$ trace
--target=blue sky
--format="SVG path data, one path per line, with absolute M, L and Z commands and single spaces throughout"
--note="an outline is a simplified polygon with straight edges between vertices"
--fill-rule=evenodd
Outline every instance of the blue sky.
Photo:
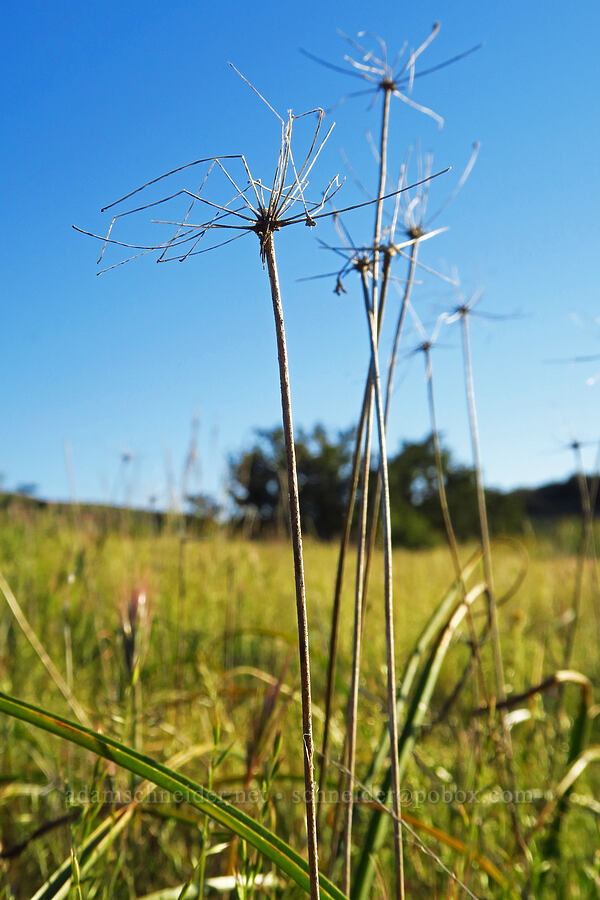
M 362 83 L 322 68 L 299 53 L 301 47 L 340 65 L 349 48 L 336 29 L 353 36 L 362 28 L 383 35 L 392 53 L 406 41 L 414 49 L 440 20 L 441 32 L 421 60 L 429 66 L 483 41 L 483 49 L 456 65 L 416 82 L 412 97 L 445 117 L 445 128 L 397 102 L 392 111 L 390 170 L 397 173 L 410 145 L 435 154 L 436 167 L 454 166 L 431 187 L 431 209 L 448 198 L 476 140 L 482 142 L 478 162 L 462 193 L 438 220 L 451 230 L 422 247 L 421 260 L 446 273 L 457 267 L 466 296 L 483 287 L 482 312 L 521 314 L 507 321 L 472 319 L 472 340 L 486 482 L 505 487 L 564 477 L 573 464 L 561 441 L 598 439 L 599 362 L 552 366 L 547 359 L 600 354 L 600 313 L 597 284 L 599 173 L 597 168 L 600 6 L 577 0 L 565 9 L 532 2 L 381 3 L 303 4 L 132 2 L 6 3 L 2 33 L 3 134 L 1 271 L 3 303 L 1 374 L 4 433 L 0 462 L 6 488 L 34 481 L 43 497 L 66 498 L 71 493 L 64 448 L 69 443 L 75 493 L 80 500 L 124 500 L 126 480 L 133 499 L 143 505 L 152 493 L 166 504 L 169 479 L 179 485 L 193 416 L 199 415 L 199 468 L 190 487 L 222 494 L 227 456 L 250 444 L 253 428 L 275 426 L 280 417 L 274 335 L 268 284 L 252 235 L 229 247 L 179 263 L 156 265 L 148 256 L 96 278 L 97 244 L 71 229 L 71 225 L 104 232 L 110 220 L 99 208 L 161 172 L 202 156 L 244 152 L 254 173 L 271 177 L 279 141 L 278 122 L 226 64 L 231 59 L 280 111 L 327 107 Z M 366 328 L 358 291 L 349 279 L 347 295 L 335 296 L 332 280 L 298 280 L 336 267 L 333 257 L 317 247 L 317 238 L 338 241 L 330 222 L 311 231 L 301 226 L 279 235 L 278 250 L 285 305 L 296 425 L 309 428 L 319 420 L 335 430 L 355 423 L 368 357 Z M 316 197 L 333 174 L 349 175 L 341 150 L 373 194 L 377 171 L 366 134 L 378 130 L 380 106 L 358 97 L 332 112 L 336 127 L 313 175 Z M 435 363 L 441 428 L 458 460 L 469 461 L 469 445 L 457 326 L 442 333 Z M 392 452 L 406 439 L 421 439 L 428 430 L 421 360 L 403 356 L 392 408 L 389 439 Z M 458 302 L 452 288 L 427 277 L 414 293 L 415 307 L 427 325 Z M 357 243 L 369 238 L 373 213 L 350 213 L 345 221 Z M 347 205 L 364 199 L 349 176 L 337 203 Z M 382 356 L 385 361 L 399 297 L 392 297 Z M 119 471 L 122 452 L 134 454 L 128 477 Z M 403 353 L 418 339 L 407 331 Z M 585 451 L 591 468 L 595 449 Z

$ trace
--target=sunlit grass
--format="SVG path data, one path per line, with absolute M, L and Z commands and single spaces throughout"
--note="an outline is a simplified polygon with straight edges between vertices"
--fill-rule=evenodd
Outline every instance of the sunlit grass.
M 277 733 L 282 734 L 280 766 L 268 814 L 280 836 L 302 850 L 302 805 L 292 801 L 302 794 L 302 774 L 295 755 L 294 726 L 300 714 L 293 588 L 288 579 L 291 551 L 284 541 L 252 543 L 224 533 L 187 541 L 185 556 L 185 594 L 181 597 L 180 540 L 176 532 L 150 536 L 106 532 L 91 522 L 80 532 L 52 512 L 13 514 L 0 520 L 0 566 L 59 671 L 65 673 L 65 622 L 71 630 L 74 692 L 98 730 L 120 741 L 130 736 L 130 687 L 123 653 L 122 618 L 132 590 L 145 584 L 151 632 L 140 662 L 139 749 L 160 761 L 196 746 L 202 751 L 183 768 L 197 783 L 206 784 L 215 724 L 220 723 L 220 746 L 230 752 L 214 773 L 214 787 L 231 797 L 245 786 L 258 788 Z M 101 762 L 94 777 L 90 755 L 2 715 L 1 818 L 3 849 L 11 848 L 69 812 L 65 789 L 84 800 L 96 783 L 123 791 L 130 787 L 129 777 Z M 498 610 L 509 694 L 519 693 L 560 668 L 576 558 L 530 542 L 530 560 L 522 588 Z M 403 786 L 417 798 L 443 790 L 467 790 L 473 776 L 473 699 L 470 679 L 451 708 L 445 706 L 471 657 L 464 628 L 444 662 Z M 105 859 L 134 871 L 137 892 L 187 881 L 200 851 L 197 828 L 189 829 L 192 812 L 163 800 L 136 814 L 135 825 L 122 831 L 93 870 L 93 884 L 108 884 Z M 533 792 L 521 814 L 532 827 L 550 791 L 565 774 L 570 721 L 577 711 L 577 691 L 566 685 L 562 721 L 555 717 L 560 697 L 556 689 L 519 705 L 528 716 L 513 726 L 518 786 Z M 396 624 L 398 666 L 401 670 L 419 633 L 451 582 L 452 566 L 446 547 L 417 552 L 394 551 L 395 590 L 399 599 Z M 470 821 L 479 821 L 477 850 L 518 883 L 518 860 L 506 860 L 503 848 L 511 844 L 505 809 L 489 796 L 478 806 L 426 801 L 407 805 L 406 812 L 469 845 Z M 0 619 L 3 652 L 0 673 L 1 691 L 69 718 L 70 710 L 5 606 Z M 385 633 L 368 610 L 359 706 L 357 777 L 363 777 L 386 722 Z M 338 548 L 308 540 L 306 550 L 315 689 L 315 731 L 322 730 L 332 576 Z M 598 767 L 591 764 L 578 781 L 561 830 L 562 865 L 573 872 L 579 864 L 593 865 L 597 823 L 592 800 L 598 795 Z M 18 883 L 17 897 L 28 897 L 70 853 L 71 831 L 63 821 L 32 841 L 12 861 L 4 860 L 4 885 Z M 407 845 L 407 883 L 416 897 L 447 883 L 447 878 L 410 839 Z M 515 546 L 499 544 L 494 553 L 499 601 L 522 571 L 523 555 Z M 598 683 L 599 663 L 594 629 L 579 629 L 572 664 Z M 349 690 L 351 634 L 342 629 L 337 689 L 343 699 Z M 497 786 L 493 741 L 484 743 L 481 781 L 489 793 Z M 420 836 L 447 864 L 456 865 L 461 855 L 421 831 Z M 333 721 L 331 759 L 340 758 L 345 725 L 340 707 Z M 383 566 L 374 565 L 369 605 L 383 604 Z M 227 871 L 225 850 L 206 859 L 207 877 Z M 468 883 L 477 896 L 487 876 L 474 864 Z M 255 818 L 261 814 L 261 803 L 253 795 L 239 806 Z M 230 842 L 230 837 L 211 824 L 209 843 Z M 592 600 L 586 590 L 581 621 L 592 621 Z M 490 647 L 484 644 L 483 659 L 489 679 L 494 676 Z M 343 616 L 352 614 L 352 586 L 343 593 Z M 359 805 L 356 824 L 358 843 L 367 819 Z M 257 762 L 248 780 L 248 753 L 252 743 Z M 381 854 L 380 866 L 393 868 L 390 848 Z M 325 805 L 324 835 L 326 841 L 333 806 Z M 327 788 L 335 789 L 339 774 L 333 766 Z M 247 865 L 236 847 L 237 868 Z M 591 743 L 600 737 L 594 721 Z M 473 548 L 461 547 L 464 562 Z M 75 840 L 85 842 L 80 824 Z M 542 847 L 543 830 L 532 849 Z

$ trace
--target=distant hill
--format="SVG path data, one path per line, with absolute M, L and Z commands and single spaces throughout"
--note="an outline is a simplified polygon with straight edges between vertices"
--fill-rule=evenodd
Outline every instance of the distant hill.
M 574 476 L 562 482 L 553 482 L 532 488 L 519 488 L 512 491 L 487 490 L 488 507 L 492 528 L 497 533 L 520 533 L 527 527 L 527 522 L 534 526 L 551 527 L 562 520 L 581 517 L 581 499 L 578 478 Z M 128 508 L 109 505 L 49 501 L 29 494 L 5 492 L 0 494 L 0 512 L 34 515 L 38 512 L 47 511 L 74 524 L 78 516 L 79 522 L 104 530 L 119 530 L 126 522 L 128 530 L 150 534 L 161 531 L 181 518 L 168 511 Z M 189 536 L 202 533 L 206 527 L 218 527 L 214 515 L 206 515 L 199 506 L 197 515 L 189 512 L 185 516 L 186 532 Z M 453 496 L 453 517 L 460 533 L 460 523 L 465 511 L 460 508 L 460 491 Z M 464 506 L 472 507 L 473 496 L 471 488 L 465 488 Z M 600 499 L 596 497 L 595 514 L 600 513 Z M 415 511 L 424 508 L 416 503 Z M 592 476 L 588 476 L 588 484 L 592 484 Z M 442 538 L 442 531 L 439 527 L 438 532 Z M 400 538 L 397 543 L 406 543 Z M 438 503 L 432 498 L 432 505 Z
M 130 508 L 108 505 L 49 501 L 42 498 L 15 493 L 0 493 L 0 511 L 10 515 L 27 517 L 39 514 L 49 514 L 66 523 L 79 527 L 96 529 L 103 532 L 118 531 L 124 528 L 130 533 L 153 535 L 160 532 L 167 526 L 182 522 L 182 516 L 166 511 Z M 185 514 L 185 533 L 191 536 L 201 533 L 208 524 L 205 516 Z M 210 522 L 211 528 L 215 522 Z

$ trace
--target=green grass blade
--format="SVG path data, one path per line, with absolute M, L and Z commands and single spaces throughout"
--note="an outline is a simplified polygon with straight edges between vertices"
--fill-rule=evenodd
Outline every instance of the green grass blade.
M 310 894 L 310 881 L 307 862 L 292 848 L 271 831 L 216 795 L 179 773 L 153 760 L 110 738 L 2 693 L 0 693 L 0 711 L 80 746 L 102 757 L 172 793 L 179 799 L 184 800 L 247 842 L 272 862 L 304 891 Z M 345 900 L 345 895 L 322 874 L 319 880 L 322 897 L 326 900 Z
M 418 670 L 419 666 L 431 644 L 448 618 L 458 601 L 461 594 L 462 586 L 457 580 L 450 587 L 424 627 L 416 642 L 406 663 L 401 679 L 398 691 L 397 706 L 397 714 L 399 723 L 404 717 L 407 704 Z M 384 726 L 380 741 L 364 781 L 368 786 L 372 785 L 377 773 L 381 771 L 389 754 L 389 730 Z M 478 551 L 469 561 L 463 569 L 462 574 L 463 583 L 471 576 L 481 559 L 481 555 Z
M 74 696 L 69 686 L 58 670 L 31 626 L 5 578 L 0 572 L 0 591 L 3 595 L 15 619 L 40 660 L 68 703 L 73 713 L 84 726 L 91 727 L 91 720 L 81 705 Z
M 114 840 L 129 822 L 134 812 L 155 786 L 147 780 L 139 785 L 136 790 L 136 799 L 126 807 L 114 812 L 107 816 L 77 849 L 78 866 L 81 874 L 86 873 L 109 848 Z M 46 880 L 31 900 L 63 900 L 68 897 L 72 886 L 72 858 L 68 857 Z M 173 756 L 169 762 L 170 766 L 183 765 L 191 759 L 210 749 L 213 745 L 193 745 Z
M 591 762 L 600 762 L 600 745 L 594 745 L 583 751 L 575 761 L 570 766 L 565 775 L 557 786 L 554 792 L 554 796 L 550 799 L 542 810 L 534 827 L 531 832 L 530 836 L 537 832 L 545 823 L 551 815 L 561 803 L 568 795 L 572 788 L 575 782 L 586 769 Z
M 406 714 L 405 723 L 399 739 L 399 762 L 400 778 L 404 773 L 416 740 L 417 729 L 422 723 L 429 706 L 431 698 L 443 661 L 455 635 L 462 623 L 471 604 L 485 592 L 485 584 L 480 584 L 470 591 L 464 601 L 458 605 L 442 629 L 423 668 Z M 382 847 L 389 824 L 389 818 L 378 808 L 373 810 L 353 881 L 352 900 L 367 900 L 370 894 L 374 873 L 374 857 Z M 391 785 L 391 773 L 389 768 L 382 783 L 375 792 L 376 796 L 388 795 Z
M 568 796 L 571 790 L 572 782 L 561 792 L 561 787 L 572 771 L 578 772 L 577 767 L 577 759 L 585 759 L 584 749 L 588 739 L 591 723 L 589 712 L 592 702 L 592 686 L 590 680 L 578 672 L 568 670 L 558 673 L 557 681 L 564 684 L 569 683 L 578 685 L 581 690 L 581 697 L 578 711 L 571 728 L 567 764 L 568 769 L 567 774 L 557 789 L 558 801 L 554 810 L 553 817 L 548 836 L 544 844 L 544 859 L 559 859 L 561 854 L 560 832 L 563 819 L 567 809 Z
M 78 849 L 78 861 L 82 873 L 92 866 L 97 859 L 103 854 L 129 821 L 134 811 L 134 805 L 117 812 L 103 821 Z M 72 873 L 72 863 L 70 856 L 62 864 L 44 883 L 30 900 L 65 900 L 69 895 L 71 889 Z

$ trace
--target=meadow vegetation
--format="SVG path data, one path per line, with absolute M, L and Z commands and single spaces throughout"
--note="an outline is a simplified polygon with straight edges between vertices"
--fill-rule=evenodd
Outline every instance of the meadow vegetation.
M 120 529 L 106 529 L 98 517 L 82 512 L 76 529 L 62 513 L 14 506 L 0 519 L 0 564 L 28 620 L 90 716 L 94 728 L 161 760 L 189 753 L 183 771 L 202 784 L 209 783 L 256 818 L 263 817 L 292 843 L 303 846 L 303 778 L 295 734 L 300 702 L 295 658 L 295 617 L 289 584 L 290 550 L 284 541 L 248 541 L 226 531 L 183 541 L 175 518 L 158 533 L 138 533 L 125 521 Z M 479 896 L 516 897 L 526 869 L 536 873 L 531 896 L 595 897 L 600 870 L 597 852 L 599 771 L 591 765 L 582 772 L 557 820 L 553 813 L 530 841 L 531 861 L 512 854 L 513 835 L 497 767 L 497 725 L 473 713 L 479 702 L 471 678 L 456 697 L 454 693 L 472 659 L 467 633 L 456 636 L 441 670 L 403 782 L 404 810 L 418 837 Z M 125 808 L 137 783 L 111 763 L 94 763 L 89 753 L 2 715 L 2 895 L 29 898 L 104 819 Z M 188 881 L 206 841 L 206 883 L 231 872 L 254 873 L 249 896 L 280 895 L 282 890 L 262 888 L 258 875 L 273 868 L 187 806 L 158 791 L 136 809 L 132 820 L 81 877 L 83 897 L 140 897 Z M 561 668 L 577 559 L 553 543 L 531 540 L 523 585 L 499 610 L 508 690 L 516 697 Z M 578 685 L 553 685 L 520 701 L 513 711 L 513 752 L 518 781 L 518 816 L 526 833 L 532 832 L 568 768 L 569 744 L 582 696 Z M 446 547 L 419 551 L 395 550 L 396 633 L 398 660 L 407 660 L 419 634 L 447 590 L 452 576 Z M 7 609 L 2 615 L 2 690 L 71 719 L 72 712 Z M 307 540 L 306 552 L 317 742 L 321 735 L 335 545 Z M 357 771 L 365 777 L 385 724 L 385 641 L 382 629 L 367 621 L 361 683 Z M 405 846 L 406 886 L 409 897 L 465 896 L 411 835 Z M 522 575 L 525 557 L 517 544 L 508 541 L 494 547 L 499 596 L 509 590 Z M 571 666 L 598 682 L 597 630 L 584 626 L 578 633 Z M 337 678 L 340 695 L 348 692 L 352 636 L 341 629 Z M 325 801 L 321 857 L 326 864 L 337 804 Z M 333 719 L 331 758 L 341 758 L 345 723 L 341 708 Z M 365 795 L 356 812 L 357 847 L 361 845 L 373 801 Z M 596 619 L 589 584 L 583 597 L 582 621 Z M 382 591 L 379 549 L 373 569 L 372 597 Z M 339 789 L 339 771 L 331 768 L 326 791 L 332 799 Z M 549 855 L 547 844 L 560 820 L 559 848 Z M 378 865 L 383 882 L 390 861 L 384 849 Z M 484 674 L 491 680 L 492 664 L 484 645 Z M 352 587 L 344 591 L 343 609 L 352 608 Z M 599 740 L 592 708 L 589 740 Z M 461 546 L 461 558 L 466 561 L 477 547 Z
M 562 524 L 553 538 L 527 530 L 518 539 L 497 537 L 503 501 L 484 489 L 469 328 L 479 297 L 465 298 L 457 280 L 422 263 L 429 240 L 442 232 L 427 209 L 434 162 L 425 157 L 390 174 L 390 119 L 397 105 L 442 124 L 441 115 L 413 98 L 418 79 L 461 61 L 472 49 L 425 68 L 419 61 L 440 30 L 437 24 L 416 50 L 390 57 L 382 39 L 359 34 L 340 67 L 379 102 L 376 186 L 369 200 L 339 209 L 340 179 L 325 181 L 319 199 L 308 178 L 331 131 L 322 109 L 284 119 L 242 74 L 243 80 L 275 117 L 280 134 L 274 176 L 255 178 L 244 156 L 205 157 L 156 177 L 106 208 L 119 207 L 101 241 L 100 261 L 117 246 L 127 255 L 103 271 L 150 253 L 160 262 L 184 259 L 250 234 L 256 237 L 273 304 L 284 429 L 262 435 L 263 444 L 232 463 L 234 500 L 290 533 L 291 547 L 266 527 L 259 542 L 244 536 L 245 514 L 236 525 L 197 529 L 177 512 L 162 516 L 10 502 L 0 507 L 0 587 L 5 603 L 0 619 L 0 829 L 0 898 L 189 898 L 217 892 L 236 898 L 309 896 L 313 899 L 595 897 L 600 888 L 597 703 L 600 596 L 595 553 L 598 480 L 577 472 L 582 516 Z M 276 234 L 291 225 L 315 227 L 329 218 L 337 228 L 335 293 L 355 293 L 365 312 L 367 365 L 357 362 L 365 390 L 355 429 L 334 446 L 322 429 L 294 438 L 283 311 L 285 293 L 276 270 Z M 454 469 L 438 433 L 432 355 L 440 330 L 459 322 L 473 465 Z M 431 437 L 388 458 L 386 435 L 398 355 L 408 314 L 421 339 L 414 351 L 424 355 Z M 428 334 L 415 308 L 419 272 L 453 289 L 451 305 Z M 162 216 L 173 202 L 184 206 L 152 222 L 169 230 L 165 239 L 122 238 L 119 230 L 146 213 Z M 392 284 L 401 295 L 389 366 L 379 360 L 386 302 Z M 372 217 L 364 238 L 354 244 L 344 220 L 358 209 Z M 476 146 L 439 215 L 459 193 L 478 157 Z M 302 154 L 292 144 L 292 133 L 314 122 Z M 195 505 L 209 525 L 215 510 L 200 496 Z M 192 168 L 203 173 L 200 190 L 184 183 Z

